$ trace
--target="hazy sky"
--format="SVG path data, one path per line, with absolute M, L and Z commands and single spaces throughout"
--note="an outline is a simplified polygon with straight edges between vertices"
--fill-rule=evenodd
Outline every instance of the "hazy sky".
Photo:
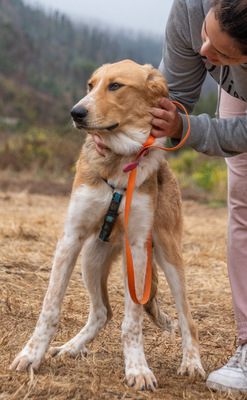
M 25 3 L 35 5 L 43 6 L 47 10 L 58 10 L 66 14 L 71 17 L 90 23 L 94 23 L 101 22 L 105 26 L 129 29 L 132 31 L 151 33 L 163 36 L 165 27 L 169 13 L 172 4 L 172 0 L 89 0 L 24 0 Z

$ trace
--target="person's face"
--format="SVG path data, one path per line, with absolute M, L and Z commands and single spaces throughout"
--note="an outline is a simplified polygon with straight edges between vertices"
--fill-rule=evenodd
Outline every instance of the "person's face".
M 203 44 L 200 51 L 201 55 L 206 57 L 212 64 L 216 66 L 227 65 L 234 65 L 247 63 L 247 55 L 243 55 L 239 45 L 237 41 L 226 33 L 221 31 L 218 20 L 215 17 L 214 11 L 210 10 L 205 19 L 203 24 L 201 33 Z

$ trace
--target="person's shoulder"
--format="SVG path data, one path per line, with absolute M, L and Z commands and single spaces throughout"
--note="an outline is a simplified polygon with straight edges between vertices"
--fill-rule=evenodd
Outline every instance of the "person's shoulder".
M 211 1 L 212 0 L 174 0 L 174 2 L 179 3 L 181 7 L 186 6 L 189 8 L 201 8 L 210 7 Z
M 181 8 L 190 7 L 188 8 L 195 7 L 200 7 L 205 3 L 210 3 L 211 0 L 174 0 L 173 3 L 173 5 L 177 5 L 176 6 Z
M 185 17 L 187 16 L 190 18 L 194 18 L 200 15 L 204 17 L 208 12 L 210 8 L 211 0 L 174 0 L 173 3 L 172 9 L 172 13 L 175 17 L 175 15 L 180 15 Z
M 210 8 L 211 0 L 174 0 L 166 28 L 166 38 L 170 37 L 173 42 L 176 40 L 177 46 L 181 46 L 181 40 L 185 43 L 197 52 L 197 54 L 200 49 L 202 44 L 201 37 L 201 33 L 202 25 L 206 15 Z

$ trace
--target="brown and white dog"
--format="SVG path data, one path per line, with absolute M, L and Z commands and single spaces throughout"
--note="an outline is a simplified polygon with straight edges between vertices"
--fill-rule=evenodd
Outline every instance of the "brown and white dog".
M 44 301 L 42 310 L 34 332 L 27 344 L 12 363 L 11 368 L 20 371 L 27 370 L 31 367 L 37 370 L 55 332 L 59 321 L 62 301 L 72 272 L 79 253 L 83 245 L 82 275 L 90 298 L 90 312 L 87 324 L 75 337 L 61 347 L 51 348 L 49 353 L 53 356 L 67 353 L 73 355 L 87 352 L 86 347 L 112 316 L 107 289 L 107 280 L 111 264 L 123 250 L 123 268 L 125 280 L 125 315 L 122 327 L 122 340 L 124 352 L 127 383 L 137 389 L 155 389 L 157 385 L 155 377 L 147 364 L 143 349 L 142 326 L 142 305 L 135 304 L 130 297 L 126 275 L 124 224 L 125 191 L 128 179 L 128 173 L 123 172 L 123 168 L 132 161 L 150 134 L 152 116 L 149 112 L 153 106 L 157 106 L 161 97 L 169 95 L 165 80 L 159 72 L 150 65 L 141 66 L 128 60 L 112 64 L 107 64 L 95 71 L 88 83 L 88 93 L 71 111 L 75 127 L 86 130 L 89 134 L 83 147 L 77 167 L 63 238 L 58 242 L 48 289 Z M 146 242 L 151 226 L 153 226 L 153 264 L 151 296 L 148 302 L 144 307 L 151 319 L 162 329 L 171 329 L 172 324 L 167 315 L 159 310 L 156 298 L 157 282 L 157 271 L 154 259 L 164 272 L 175 300 L 182 337 L 183 357 L 178 373 L 204 374 L 200 359 L 196 327 L 191 316 L 186 293 L 184 268 L 181 251 L 181 241 L 182 223 L 180 195 L 176 180 L 163 156 L 162 150 L 151 148 L 138 167 L 136 183 L 131 206 L 128 227 L 128 238 L 132 252 L 136 281 L 136 292 L 138 297 L 142 296 L 147 257 Z M 118 216 L 110 233 L 105 218 L 115 192 L 122 195 L 122 200 L 119 204 Z M 96 133 L 101 137 L 109 149 L 105 157 L 98 154 L 91 135 Z M 164 145 L 160 139 L 155 144 Z

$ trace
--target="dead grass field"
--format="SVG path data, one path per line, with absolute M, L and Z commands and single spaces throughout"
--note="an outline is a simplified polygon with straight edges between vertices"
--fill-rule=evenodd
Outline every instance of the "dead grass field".
M 0 399 L 14 400 L 27 399 L 41 400 L 90 399 L 151 399 L 155 400 L 192 399 L 245 399 L 243 395 L 228 396 L 207 390 L 203 378 L 177 377 L 176 372 L 180 364 L 182 355 L 180 334 L 166 336 L 145 317 L 143 327 L 147 360 L 157 379 L 159 387 L 155 393 L 145 392 L 136 392 L 125 385 L 123 356 L 120 339 L 124 308 L 123 283 L 120 260 L 113 268 L 109 282 L 109 293 L 114 314 L 113 318 L 89 347 L 88 358 L 51 358 L 46 356 L 42 363 L 38 374 L 18 374 L 8 369 L 10 363 L 29 338 L 35 326 L 47 286 L 56 243 L 62 229 L 69 197 L 37 195 L 23 191 L 18 193 L 8 192 L 0 192 L 0 382 Z M 184 201 L 184 227 L 183 246 L 184 258 L 187 270 L 187 285 L 193 316 L 198 326 L 201 350 L 202 362 L 207 374 L 227 361 L 235 349 L 237 333 L 231 303 L 231 295 L 227 273 L 225 248 L 227 221 L 227 210 L 223 208 L 213 208 L 191 201 Z M 56 345 L 62 344 L 76 334 L 86 322 L 89 308 L 89 301 L 80 276 L 80 260 L 78 260 L 63 305 L 61 322 L 57 334 L 52 343 Z M 163 309 L 176 321 L 177 315 L 172 297 L 164 277 L 160 273 L 159 299 Z

